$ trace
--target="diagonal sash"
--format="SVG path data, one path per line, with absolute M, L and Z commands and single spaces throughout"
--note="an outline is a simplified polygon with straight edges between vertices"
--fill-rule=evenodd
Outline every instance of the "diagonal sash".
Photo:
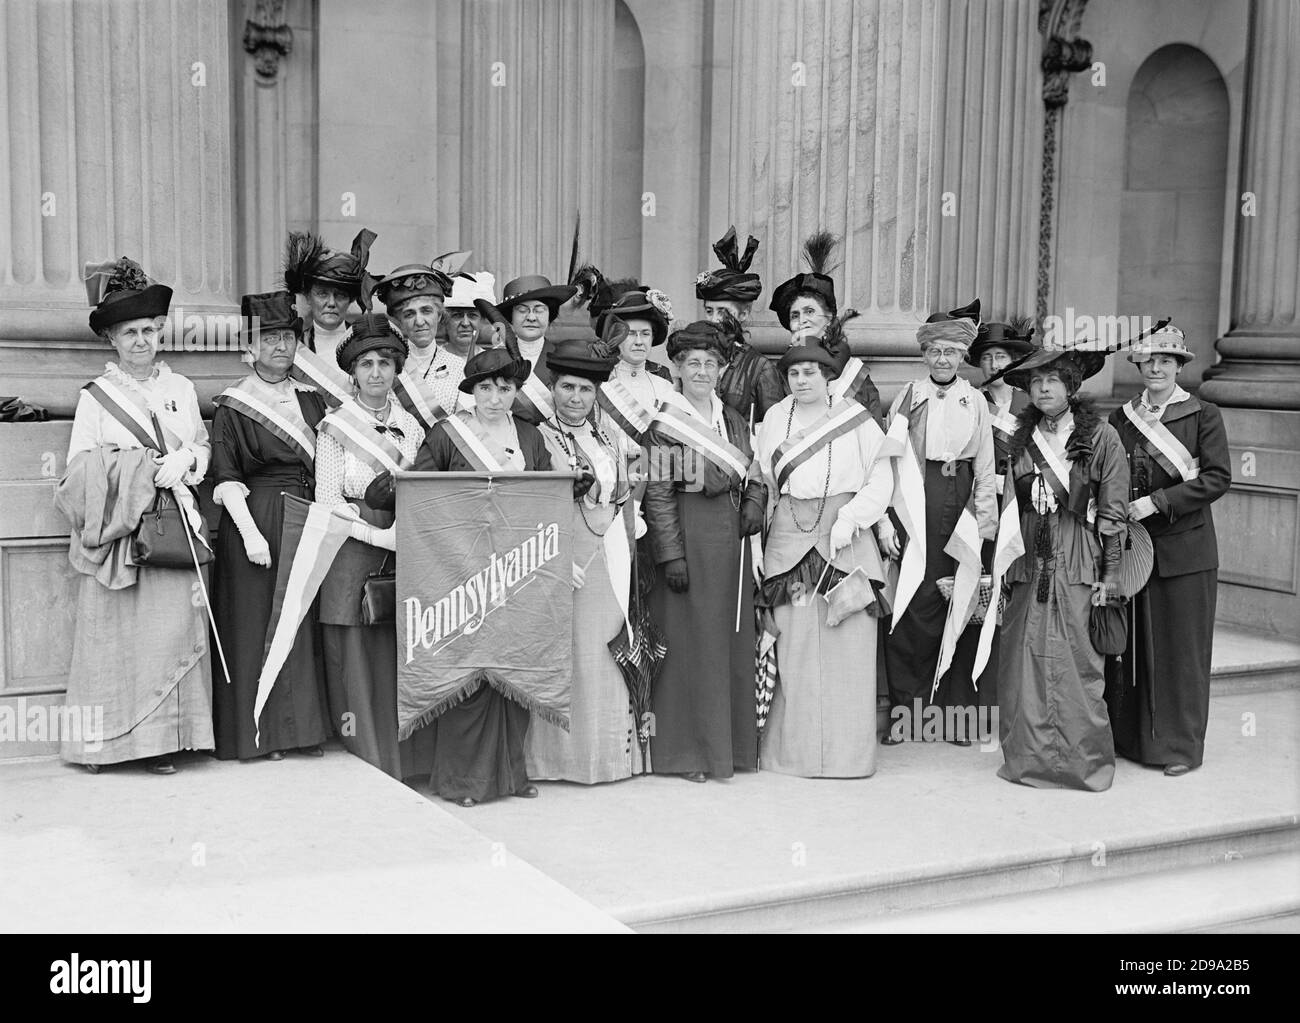
M 654 421 L 656 428 L 667 436 L 689 448 L 718 468 L 728 478 L 730 485 L 735 486 L 748 475 L 750 461 L 743 452 L 705 425 L 696 417 L 685 410 L 664 402 L 660 407 Z
M 83 390 L 90 394 L 101 406 L 113 418 L 147 448 L 162 451 L 159 440 L 152 435 L 150 423 L 146 420 L 136 404 L 124 395 L 114 384 L 107 380 L 95 380 L 83 386 Z
M 294 356 L 293 371 L 295 378 L 311 385 L 317 389 L 331 406 L 338 406 L 346 403 L 350 397 L 346 390 L 338 383 L 332 371 L 323 359 L 304 344 L 299 344 Z
M 1144 447 L 1165 472 L 1186 482 L 1197 478 L 1200 472 L 1199 459 L 1193 457 L 1185 447 L 1161 421 L 1147 421 L 1137 410 L 1136 404 L 1140 399 L 1136 397 L 1122 406 L 1125 415 L 1141 434 L 1145 441 Z
M 536 416 L 540 422 L 549 419 L 554 413 L 554 407 L 550 391 L 535 373 L 531 373 L 516 395 L 516 405 L 522 407 L 523 412 Z
M 872 418 L 870 412 L 862 405 L 850 397 L 846 397 L 810 427 L 779 445 L 773 454 L 773 473 L 776 480 L 778 492 L 783 489 L 792 472 L 824 447 Z
M 504 469 L 483 443 L 481 439 L 473 433 L 459 416 L 447 416 L 443 421 L 444 426 L 452 443 L 476 472 L 500 472 Z
M 597 393 L 597 402 L 614 424 L 636 444 L 640 443 L 655 417 L 658 408 L 647 408 L 618 380 L 611 378 L 599 387 Z
M 1066 463 L 1060 458 L 1041 432 L 1040 428 L 1036 427 L 1027 442 L 1026 448 L 1039 472 L 1047 483 L 1061 509 L 1066 509 L 1069 505 L 1069 469 Z
M 449 413 L 429 394 L 425 392 L 419 379 L 412 376 L 404 369 L 394 380 L 393 392 L 406 411 L 419 420 L 426 431 L 438 422 L 448 418 Z
M 1018 420 L 1014 417 L 1004 413 L 990 401 L 988 404 L 992 426 L 1009 441 L 1013 437 L 1018 425 Z
M 328 414 L 319 424 L 318 433 L 334 439 L 361 461 L 377 472 L 384 470 L 396 472 L 404 468 L 404 456 L 394 443 L 374 428 L 373 422 L 365 419 L 350 402 Z
M 254 421 L 278 438 L 294 448 L 301 461 L 310 469 L 314 469 L 315 451 L 315 441 L 309 432 L 305 432 L 295 423 L 250 393 L 232 386 L 213 398 L 214 405 L 226 407 Z
M 923 456 L 919 451 L 912 425 L 919 411 L 923 409 L 926 398 L 913 407 L 914 389 L 910 383 L 892 419 L 878 457 L 893 459 L 895 486 L 891 504 L 907 537 L 907 543 L 903 552 L 895 593 L 891 631 L 895 628 L 924 579 L 927 556 Z
M 858 391 L 869 378 L 869 371 L 865 362 L 856 356 L 852 356 L 847 360 L 834 388 L 842 397 L 853 398 Z

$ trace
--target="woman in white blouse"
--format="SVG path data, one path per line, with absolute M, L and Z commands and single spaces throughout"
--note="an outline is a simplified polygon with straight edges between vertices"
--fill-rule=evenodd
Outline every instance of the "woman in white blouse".
M 86 267 L 91 329 L 111 344 L 118 358 L 81 392 L 74 419 L 66 469 L 55 502 L 74 527 L 70 561 L 82 574 L 66 700 L 67 707 L 95 711 L 80 737 L 62 737 L 61 756 L 96 773 L 105 764 L 143 759 L 152 773 L 175 774 L 169 754 L 184 749 L 204 750 L 213 748 L 208 627 L 201 602 L 192 599 L 197 570 L 133 565 L 131 537 L 157 490 L 169 490 L 190 516 L 199 550 L 206 540 L 190 486 L 200 483 L 209 463 L 209 443 L 192 383 L 157 360 L 172 291 L 148 279 L 137 264 L 125 259 Z
M 361 618 L 363 587 L 368 576 L 382 571 L 396 545 L 393 512 L 373 509 L 364 499 L 367 488 L 380 472 L 410 465 L 425 435 L 416 418 L 403 410 L 390 391 L 407 355 L 407 344 L 384 315 L 367 313 L 357 320 L 336 351 L 337 364 L 349 376 L 354 397 L 321 420 L 316 447 L 316 502 L 340 508 L 356 518 L 351 537 L 339 552 L 321 588 L 319 609 L 326 680 L 331 716 L 346 748 L 397 779 L 415 770 L 397 738 L 396 649 L 393 623 L 364 625 Z
M 878 457 L 884 436 L 869 411 L 857 401 L 832 402 L 829 384 L 840 375 L 849 355 L 845 343 L 816 340 L 790 347 L 777 365 L 792 392 L 768 412 L 759 428 L 755 452 L 768 490 L 767 532 L 764 549 L 764 578 L 757 603 L 774 620 L 779 678 L 761 739 L 760 767 L 807 777 L 868 777 L 876 767 L 875 697 L 878 590 L 884 575 L 870 528 L 884 516 L 893 489 L 890 463 Z

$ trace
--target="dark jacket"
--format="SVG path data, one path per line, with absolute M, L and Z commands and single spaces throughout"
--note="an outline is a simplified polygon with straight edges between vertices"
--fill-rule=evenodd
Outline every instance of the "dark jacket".
M 758 351 L 746 345 L 722 372 L 717 389 L 719 396 L 726 405 L 737 412 L 747 425 L 751 420 L 755 425 L 764 418 L 768 410 L 784 398 L 786 392 L 779 373 L 774 363 Z
M 1154 543 L 1154 574 L 1165 578 L 1218 568 L 1217 540 L 1210 505 L 1227 491 L 1231 483 L 1229 444 L 1218 407 L 1193 397 L 1168 407 L 1161 422 L 1200 463 L 1200 475 L 1187 483 L 1165 471 L 1146 451 L 1140 443 L 1142 436 L 1120 407 L 1112 412 L 1109 421 L 1118 433 L 1129 460 L 1133 488 L 1131 497 L 1151 496 L 1158 512 L 1141 521 Z
M 699 481 L 693 489 L 712 499 L 718 515 L 730 515 L 736 523 L 739 536 L 739 514 L 730 497 L 732 490 L 740 489 L 742 505 L 752 503 L 760 510 L 766 507 L 767 488 L 759 479 L 742 480 L 737 488 L 733 488 L 727 476 L 709 461 L 699 457 L 652 427 L 646 441 L 651 451 L 657 453 L 650 481 L 646 487 L 643 503 L 650 547 L 655 562 L 660 564 L 685 557 L 685 544 L 679 512 L 677 493 L 687 489 L 687 480 Z M 723 406 L 729 442 L 752 461 L 753 456 L 747 422 L 732 408 Z M 689 472 L 682 470 L 686 459 L 690 460 Z M 666 450 L 672 453 L 667 459 L 661 455 Z
M 412 471 L 476 472 L 452 441 L 445 424 L 440 422 L 429 430 L 416 456 Z M 516 425 L 525 464 L 525 471 L 550 471 L 552 467 L 550 452 L 536 427 L 516 417 Z

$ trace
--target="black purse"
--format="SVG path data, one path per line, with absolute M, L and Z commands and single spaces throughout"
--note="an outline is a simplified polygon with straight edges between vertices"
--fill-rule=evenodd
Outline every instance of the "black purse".
M 388 566 L 392 555 L 390 551 L 385 557 L 379 571 L 370 574 L 364 582 L 361 601 L 360 616 L 363 625 L 375 625 L 394 624 L 396 604 L 395 585 L 395 571 Z
M 131 560 L 134 565 L 155 568 L 186 569 L 211 563 L 213 554 L 205 542 L 194 542 L 193 536 L 189 534 L 190 527 L 172 491 L 158 488 L 150 505 L 143 514 L 140 522 L 132 536 Z M 151 416 L 158 439 L 159 451 L 167 451 L 157 417 Z M 196 498 L 196 507 L 202 535 L 206 536 L 207 526 Z
M 1127 617 L 1125 603 L 1092 606 L 1089 621 L 1089 637 L 1095 651 L 1106 656 L 1117 656 L 1123 654 L 1127 646 Z

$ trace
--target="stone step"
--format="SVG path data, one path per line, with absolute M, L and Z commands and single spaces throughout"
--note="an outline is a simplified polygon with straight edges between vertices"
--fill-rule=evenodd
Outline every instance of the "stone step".
M 812 885 L 791 884 L 766 890 L 729 893 L 725 899 L 683 900 L 616 916 L 635 931 L 650 933 L 697 933 L 807 931 L 916 931 L 920 932 L 1058 930 L 1078 931 L 1123 929 L 1121 909 L 1128 904 L 1143 931 L 1183 930 L 1300 911 L 1300 815 L 1285 815 L 1244 825 L 1208 826 L 1191 832 L 1174 830 L 1127 844 L 1077 849 L 1060 856 L 1003 855 L 1000 862 L 958 861 L 932 871 L 897 871 L 893 877 L 874 872 Z M 1219 896 L 1211 885 L 1202 901 L 1176 897 L 1188 875 L 1232 883 L 1224 891 L 1249 891 L 1258 871 L 1266 871 L 1273 880 L 1250 898 Z M 1149 888 L 1154 895 L 1143 903 L 1136 896 Z
M 1300 686 L 1300 643 L 1276 636 L 1253 632 L 1220 623 L 1216 626 L 1211 681 L 1211 694 L 1259 692 Z
M 1137 932 L 1149 933 L 1247 931 L 1300 932 L 1300 848 L 1271 854 L 1239 856 L 1214 863 L 999 899 L 979 899 L 955 906 L 881 916 L 837 924 L 819 930 L 844 933 L 1040 933 L 1067 930 L 1072 933 Z

